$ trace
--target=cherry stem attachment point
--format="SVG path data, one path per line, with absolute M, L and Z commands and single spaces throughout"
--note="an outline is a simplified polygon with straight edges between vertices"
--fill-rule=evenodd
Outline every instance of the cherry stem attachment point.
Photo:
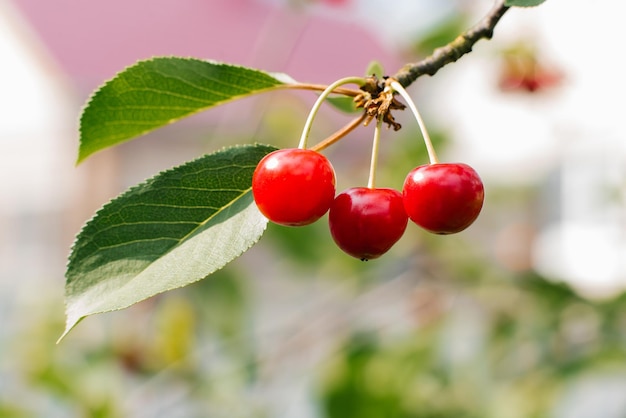
M 382 118 L 379 118 L 376 123 L 372 148 L 370 168 L 369 175 L 368 184 L 367 188 L 373 189 L 375 188 L 376 178 L 376 174 L 378 158 L 380 141 L 380 136 L 382 124 L 383 123 Z
M 438 158 L 429 135 L 426 129 L 425 124 L 415 104 L 410 96 L 404 87 L 396 80 L 392 80 L 389 85 L 392 89 L 400 94 L 405 100 L 407 104 L 413 113 L 417 121 L 425 143 L 428 152 L 429 160 L 431 164 L 435 164 L 439 162 Z
M 302 149 L 306 149 L 309 134 L 312 126 L 313 120 L 322 104 L 325 99 L 335 90 L 340 86 L 346 84 L 355 84 L 360 85 L 364 84 L 364 79 L 361 77 L 347 77 L 338 80 L 328 86 L 320 95 L 312 107 L 304 126 L 302 134 L 299 143 L 298 148 Z

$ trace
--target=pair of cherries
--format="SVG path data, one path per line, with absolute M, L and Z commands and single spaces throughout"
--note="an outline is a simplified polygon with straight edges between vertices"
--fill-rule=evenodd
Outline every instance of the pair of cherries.
M 330 232 L 336 244 L 346 253 L 362 260 L 375 259 L 388 251 L 404 234 L 409 219 L 427 231 L 437 234 L 450 234 L 462 231 L 474 222 L 482 208 L 484 193 L 482 181 L 474 169 L 463 163 L 439 163 L 424 165 L 414 168 L 406 177 L 402 192 L 388 188 L 353 187 L 346 190 L 335 196 L 335 172 L 329 160 L 317 151 L 298 148 L 288 148 L 275 151 L 267 155 L 260 161 L 253 174 L 252 185 L 253 196 L 260 211 L 272 222 L 287 226 L 301 226 L 311 224 L 328 212 Z

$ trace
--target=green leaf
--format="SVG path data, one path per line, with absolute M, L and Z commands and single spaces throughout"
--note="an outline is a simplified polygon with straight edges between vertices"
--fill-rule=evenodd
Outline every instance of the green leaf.
M 252 174 L 259 160 L 275 148 L 264 145 L 246 145 L 222 150 L 161 173 L 146 182 L 130 189 L 101 208 L 79 233 L 70 256 L 66 274 L 66 328 L 62 338 L 83 318 L 88 315 L 121 309 L 162 292 L 190 284 L 206 277 L 237 257 L 258 241 L 265 229 L 267 221 L 256 208 L 250 191 Z
M 469 26 L 468 18 L 466 14 L 462 13 L 454 13 L 446 17 L 418 37 L 412 45 L 416 55 L 428 55 L 438 48 L 450 43 Z
M 336 95 L 338 96 L 330 96 L 326 99 L 328 103 L 335 107 L 337 109 L 345 113 L 351 114 L 353 113 L 362 112 L 362 109 L 357 109 L 353 97 L 342 96 Z
M 383 65 L 378 61 L 371 61 L 368 65 L 365 74 L 366 77 L 372 76 L 376 76 L 377 78 L 381 78 L 385 76 Z
M 530 7 L 537 6 L 541 4 L 547 0 L 506 0 L 504 5 L 511 7 Z
M 294 82 L 283 74 L 272 74 L 244 67 L 195 59 L 174 57 L 160 57 L 145 61 L 141 61 L 119 73 L 94 93 L 83 111 L 80 122 L 80 142 L 78 159 L 79 163 L 92 154 L 103 149 L 128 140 L 211 107 L 253 94 L 277 88 L 285 84 L 290 84 Z

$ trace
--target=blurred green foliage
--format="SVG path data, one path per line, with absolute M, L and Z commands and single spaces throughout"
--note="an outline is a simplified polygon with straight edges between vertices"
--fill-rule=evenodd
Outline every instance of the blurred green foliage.
M 452 41 L 470 25 L 468 24 L 469 18 L 462 13 L 455 13 L 448 16 L 432 27 L 425 33 L 420 35 L 413 43 L 413 52 L 419 56 L 430 55 L 434 49 L 444 46 Z
M 502 418 L 551 417 L 571 382 L 593 372 L 608 370 L 618 374 L 626 382 L 626 347 L 624 295 L 611 300 L 592 302 L 581 297 L 563 284 L 551 282 L 531 272 L 512 274 L 489 272 L 489 265 L 483 264 L 479 279 L 474 281 L 450 281 L 444 276 L 446 292 L 427 292 L 431 297 L 442 299 L 428 303 L 445 308 L 434 312 L 423 312 L 428 322 L 399 338 L 388 338 L 374 331 L 366 334 L 356 332 L 346 341 L 322 375 L 320 399 L 327 417 L 334 418 L 349 416 L 399 418 L 462 417 Z M 416 283 L 416 287 L 440 287 L 441 283 Z M 450 306 L 445 300 L 453 294 L 456 302 Z

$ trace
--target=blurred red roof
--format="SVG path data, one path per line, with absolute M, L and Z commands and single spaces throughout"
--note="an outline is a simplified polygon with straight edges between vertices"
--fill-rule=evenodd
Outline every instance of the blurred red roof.
M 384 49 L 366 29 L 346 19 L 334 19 L 328 16 L 315 16 L 253 0 L 110 0 L 98 2 L 69 0 L 13 0 L 64 71 L 77 82 L 81 89 L 90 90 L 122 69 L 138 60 L 163 55 L 190 56 L 240 64 L 267 70 L 285 72 L 300 81 L 327 82 L 349 75 L 361 75 L 371 60 L 379 60 L 391 71 L 395 71 L 401 62 Z

